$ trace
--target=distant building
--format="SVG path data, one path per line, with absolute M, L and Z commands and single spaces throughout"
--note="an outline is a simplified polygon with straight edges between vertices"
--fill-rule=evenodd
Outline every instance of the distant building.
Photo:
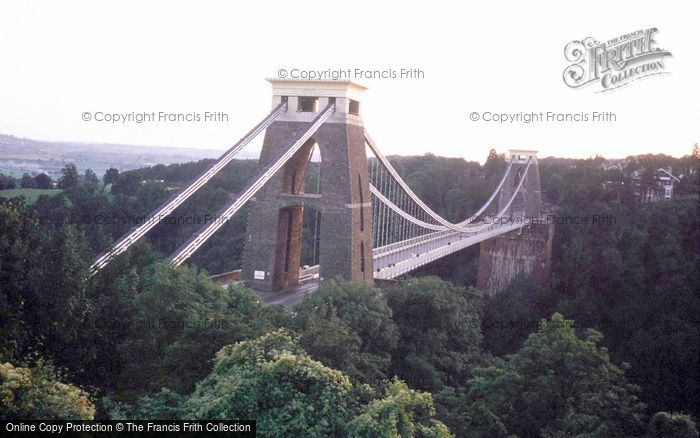
M 671 168 L 666 169 L 660 168 L 650 174 L 646 174 L 639 171 L 635 171 L 630 174 L 633 189 L 636 198 L 643 203 L 655 202 L 673 199 L 674 189 L 675 184 L 681 180 L 671 173 Z
M 607 160 L 600 164 L 600 168 L 604 171 L 614 171 L 616 170 L 622 172 L 626 167 L 628 163 L 627 160 L 621 159 L 623 160 Z

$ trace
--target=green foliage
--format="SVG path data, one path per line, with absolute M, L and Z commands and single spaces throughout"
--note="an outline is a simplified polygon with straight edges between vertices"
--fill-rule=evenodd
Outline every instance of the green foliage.
M 373 394 L 367 385 L 353 386 L 345 375 L 311 359 L 291 336 L 282 330 L 254 339 L 227 346 L 217 353 L 214 369 L 210 375 L 199 383 L 196 390 L 183 405 L 184 416 L 199 419 L 251 418 L 258 420 L 258 431 L 264 436 L 335 436 L 366 437 L 452 437 L 446 426 L 435 418 L 435 408 L 430 394 L 414 391 L 399 379 L 386 383 L 383 398 L 372 400 Z
M 121 402 L 115 402 L 109 397 L 104 398 L 102 402 L 103 407 L 108 411 L 109 418 L 113 420 L 179 420 L 183 418 L 183 410 L 182 406 L 186 398 L 179 394 L 166 388 L 162 388 L 159 392 L 149 396 L 147 395 L 140 397 L 134 405 Z
M 631 169 L 652 169 L 673 166 L 674 174 L 684 174 L 683 184 L 677 185 L 676 200 L 642 205 L 636 201 L 630 184 L 619 185 L 626 177 L 620 172 L 605 172 L 600 169 L 601 159 L 575 160 L 544 158 L 539 161 L 544 197 L 556 206 L 559 218 L 590 218 L 606 215 L 614 219 L 612 224 L 597 223 L 556 224 L 552 255 L 552 278 L 547 286 L 525 285 L 516 290 L 511 288 L 488 302 L 485 315 L 485 347 L 492 355 L 512 353 L 526 334 L 526 327 L 494 330 L 493 320 L 517 319 L 530 321 L 558 311 L 581 326 L 594 328 L 605 335 L 604 342 L 614 362 L 627 362 L 631 364 L 626 377 L 642 388 L 641 398 L 649 405 L 650 412 L 684 410 L 700 415 L 700 384 L 696 370 L 700 357 L 700 326 L 696 316 L 700 310 L 700 227 L 697 178 L 698 160 L 690 156 L 677 159 L 662 155 L 627 157 Z M 606 190 L 602 184 L 605 180 L 616 181 L 619 190 Z
M 560 216 L 582 217 L 605 214 L 616 217 L 614 226 L 556 225 L 551 283 L 545 286 L 526 278 L 516 279 L 508 290 L 486 302 L 483 346 L 497 357 L 464 388 L 475 367 L 484 363 L 479 350 L 481 313 L 479 295 L 434 279 L 406 279 L 385 289 L 386 296 L 369 286 L 330 281 L 298 307 L 296 317 L 287 317 L 278 309 L 265 306 L 242 287 L 217 288 L 195 269 L 171 269 L 160 261 L 202 224 L 181 222 L 185 219 L 201 220 L 217 211 L 256 171 L 255 161 L 234 161 L 143 240 L 88 283 L 83 282 L 91 256 L 102 251 L 146 214 L 211 164 L 211 160 L 180 165 L 158 166 L 104 176 L 113 185 L 111 194 L 96 189 L 92 174 L 81 184 L 68 165 L 60 184 L 71 186 L 66 190 L 17 189 L 0 193 L 4 199 L 24 194 L 25 200 L 0 201 L 0 361 L 18 363 L 35 352 L 70 371 L 70 381 L 99 388 L 107 396 L 104 407 L 115 418 L 177 418 L 196 382 L 211 372 L 211 356 L 224 345 L 259 336 L 286 323 L 299 334 L 298 345 L 285 347 L 294 359 L 274 360 L 277 374 L 259 379 L 271 385 L 284 380 L 283 365 L 292 362 L 292 370 L 321 367 L 304 353 L 353 379 L 333 430 L 340 434 L 347 421 L 368 408 L 375 395 L 366 383 L 384 389 L 386 375 L 398 375 L 415 388 L 433 391 L 439 418 L 459 436 L 556 436 L 632 434 L 639 430 L 639 408 L 625 378 L 643 387 L 642 397 L 652 411 L 684 411 L 699 415 L 697 364 L 700 357 L 700 296 L 700 232 L 697 193 L 697 157 L 646 156 L 631 160 L 633 167 L 671 166 L 690 175 L 677 187 L 682 199 L 653 205 L 637 205 L 631 190 L 605 191 L 603 180 L 623 181 L 624 176 L 600 171 L 600 158 L 589 160 L 540 159 L 543 191 Z M 506 160 L 492 150 L 485 165 L 432 156 L 391 158 L 398 171 L 431 207 L 452 220 L 461 220 L 480 206 L 502 175 Z M 240 267 L 247 217 L 239 213 L 188 262 L 216 273 Z M 534 322 L 557 311 L 605 334 L 605 339 L 536 335 L 525 340 Z M 475 283 L 477 246 L 420 270 L 465 286 Z M 680 414 L 659 413 L 651 426 L 659 436 L 687 424 Z M 313 422 L 305 411 L 316 408 L 313 392 L 298 398 L 296 422 Z M 305 260 L 313 261 L 313 220 L 304 223 Z M 47 175 L 23 181 L 24 186 L 52 187 Z M 307 179 L 308 188 L 315 188 L 318 166 L 312 166 Z M 96 216 L 127 219 L 117 224 L 95 223 Z M 624 376 L 611 363 L 631 362 Z M 0 188 L 19 182 L 0 174 Z M 602 344 L 610 349 L 610 359 L 603 353 Z
M 112 183 L 111 192 L 115 194 L 120 194 L 130 196 L 135 196 L 137 193 L 140 186 L 142 180 L 138 173 L 132 172 L 126 172 L 121 174 L 115 179 L 113 179 Z
M 489 154 L 484 165 L 484 171 L 487 179 L 491 180 L 495 184 L 500 180 L 504 173 L 507 167 L 507 159 L 505 154 L 500 154 L 493 148 L 489 150 Z
M 94 185 L 95 186 L 99 184 L 99 180 L 95 172 L 90 169 L 87 169 L 84 174 L 84 180 L 86 184 Z
M 504 432 L 502 425 L 511 433 L 521 436 L 561 437 L 568 436 L 607 437 L 623 437 L 641 435 L 643 406 L 637 399 L 638 388 L 628 383 L 623 370 L 612 363 L 605 348 L 598 347 L 602 336 L 594 330 L 588 330 L 585 339 L 578 338 L 573 328 L 573 321 L 566 320 L 559 314 L 554 314 L 551 319 L 542 321 L 539 331 L 529 336 L 520 350 L 505 360 L 475 371 L 475 377 L 469 381 L 469 392 L 465 401 L 470 404 L 468 421 L 478 429 L 490 424 L 496 437 Z
M 386 386 L 384 397 L 373 401 L 363 408 L 360 414 L 353 419 L 348 425 L 348 436 L 360 438 L 395 437 L 451 437 L 452 435 L 444 424 L 434 418 L 435 414 L 432 398 L 429 393 L 415 391 L 399 380 L 394 380 Z
M 59 187 L 65 189 L 69 189 L 78 186 L 79 182 L 79 175 L 76 166 L 71 163 L 65 166 L 62 170 L 62 176 L 59 181 Z
M 235 418 L 256 419 L 259 433 L 264 436 L 273 437 L 303 436 L 314 437 L 340 435 L 347 418 L 347 400 L 351 385 L 346 376 L 311 359 L 293 340 L 285 331 L 277 331 L 253 340 L 226 346 L 216 354 L 215 365 L 211 374 L 198 384 L 195 391 L 185 403 L 185 413 L 188 418 L 210 420 Z
M 16 183 L 15 179 L 11 176 L 5 175 L 1 173 L 0 174 L 0 190 L 5 190 L 12 189 L 16 188 Z
M 53 183 L 51 179 L 47 174 L 43 173 L 41 173 L 34 178 L 34 184 L 37 189 L 49 189 L 53 188 Z
M 559 301 L 551 311 L 559 311 L 584 326 L 593 327 L 605 334 L 605 342 L 614 361 L 633 364 L 627 374 L 631 381 L 643 388 L 642 397 L 652 412 L 663 410 L 687 410 L 700 415 L 700 400 L 696 395 L 700 390 L 696 370 L 700 355 L 700 327 L 696 316 L 700 311 L 700 229 L 697 199 L 680 199 L 675 201 L 644 205 L 640 207 L 589 203 L 563 205 L 560 215 L 586 217 L 595 214 L 609 214 L 616 219 L 616 225 L 605 227 L 590 225 L 577 226 L 567 225 L 557 226 L 554 239 L 551 289 L 559 295 Z
M 418 196 L 435 211 L 450 220 L 455 221 L 462 221 L 477 210 L 488 197 L 497 183 L 497 178 L 503 175 L 499 168 L 505 169 L 505 159 L 492 151 L 496 155 L 488 161 L 486 172 L 477 162 L 468 162 L 460 158 L 449 158 L 426 154 L 422 156 L 393 156 L 389 158 L 391 162 L 401 176 Z
M 85 392 L 74 386 L 60 382 L 54 368 L 42 361 L 38 361 L 36 365 L 29 367 L 15 367 L 9 363 L 0 364 L 0 420 L 93 420 L 95 409 Z
M 82 385 L 97 386 L 120 402 L 132 402 L 142 396 L 152 394 L 163 386 L 186 394 L 211 370 L 211 357 L 222 346 L 250 337 L 256 337 L 280 325 L 284 318 L 281 309 L 263 305 L 249 291 L 237 286 L 225 290 L 211 283 L 202 272 L 184 268 L 173 270 L 165 264 L 153 264 L 160 258 L 146 243 L 140 242 L 89 282 L 85 282 L 90 258 L 82 233 L 71 223 L 76 212 L 73 208 L 95 212 L 103 208 L 102 195 L 93 195 L 79 187 L 72 187 L 68 200 L 64 195 L 40 198 L 34 208 L 29 208 L 19 199 L 0 201 L 0 359 L 18 361 L 35 352 L 70 370 L 72 379 Z
M 479 346 L 482 338 L 480 330 L 481 318 L 481 295 L 476 289 L 466 290 L 443 281 L 436 277 L 406 278 L 386 287 L 385 291 L 389 305 L 393 312 L 393 318 L 399 329 L 400 337 L 397 347 L 392 354 L 391 372 L 406 381 L 411 387 L 433 391 L 439 390 L 445 385 L 456 386 L 470 376 L 470 369 L 478 363 L 481 357 Z
M 649 424 L 646 437 L 651 438 L 698 438 L 699 434 L 694 421 L 690 416 L 678 413 L 657 412 L 652 418 Z
M 36 203 L 41 196 L 49 197 L 60 194 L 64 191 L 60 189 L 53 189 L 49 187 L 49 188 L 12 189 L 0 190 L 0 198 L 10 199 L 19 197 L 23 197 L 26 205 L 30 206 Z
M 272 330 L 281 316 L 279 308 L 264 306 L 249 290 L 233 284 L 226 289 L 216 285 L 195 268 L 184 267 L 172 268 L 166 263 L 157 263 L 148 275 L 148 280 L 138 294 L 134 295 L 132 305 L 134 312 L 128 329 L 119 341 L 118 349 L 123 366 L 118 386 L 119 390 L 136 394 L 165 387 L 183 393 L 191 391 L 197 382 L 211 371 L 211 358 L 222 346 L 245 339 L 253 338 Z
M 468 404 L 468 389 L 447 387 L 436 395 L 436 407 L 438 416 L 456 436 L 467 438 L 479 438 L 483 437 L 498 438 L 510 438 L 515 436 L 509 434 L 501 419 L 481 400 Z
M 36 188 L 35 184 L 35 180 L 29 174 L 25 173 L 24 173 L 20 181 L 20 187 L 23 188 Z
M 557 301 L 553 293 L 532 276 L 518 276 L 512 280 L 510 285 L 503 291 L 489 298 L 486 303 L 482 325 L 484 336 L 484 348 L 492 354 L 499 356 L 514 353 L 520 348 L 527 336 L 538 328 L 540 320 L 551 314 L 552 309 L 556 309 Z
M 196 194 L 181 205 L 174 213 L 163 220 L 148 233 L 146 239 L 155 249 L 164 253 L 170 253 L 206 223 L 211 223 L 222 206 L 250 180 L 257 170 L 255 160 L 234 160 Z M 149 213 L 172 195 L 171 188 L 182 188 L 211 165 L 213 160 L 203 160 L 199 162 L 165 166 L 161 165 L 119 173 L 111 172 L 104 178 L 112 183 L 110 193 L 114 196 L 99 211 L 103 216 L 132 220 Z M 246 208 L 223 226 L 188 262 L 215 274 L 240 268 L 247 217 Z M 114 241 L 135 224 L 128 222 L 96 226 L 90 233 L 107 232 Z M 101 246 L 99 250 L 107 249 Z
M 89 307 L 83 280 L 87 272 L 87 260 L 86 249 L 77 230 L 72 225 L 59 228 L 42 224 L 24 204 L 21 199 L 0 202 L 0 334 L 0 354 L 4 354 L 8 359 L 19 359 L 36 350 L 64 366 L 75 365 L 76 351 L 81 346 L 74 344 L 79 338 L 81 327 Z
M 103 183 L 105 186 L 109 184 L 112 184 L 118 179 L 119 175 L 119 170 L 115 168 L 111 168 L 107 169 L 104 176 L 103 177 Z
M 380 290 L 362 283 L 352 283 L 338 279 L 325 282 L 314 294 L 307 295 L 302 303 L 297 306 L 294 325 L 301 333 L 300 343 L 311 356 L 329 366 L 340 370 L 359 381 L 377 383 L 386 378 L 386 372 L 390 362 L 390 353 L 397 344 L 397 329 L 391 318 L 392 314 L 386 299 Z

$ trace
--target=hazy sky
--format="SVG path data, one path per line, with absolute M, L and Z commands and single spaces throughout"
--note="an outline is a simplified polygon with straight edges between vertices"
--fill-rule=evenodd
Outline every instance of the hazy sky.
M 362 101 L 364 124 L 385 154 L 420 154 L 428 152 L 483 161 L 492 146 L 503 152 L 510 148 L 540 149 L 541 155 L 584 157 L 601 154 L 611 158 L 646 152 L 685 155 L 700 138 L 700 8 L 697 1 L 671 3 L 658 1 L 611 2 L 606 1 L 531 3 L 521 2 L 407 2 L 370 1 L 160 2 L 38 2 L 22 0 L 0 2 L 0 133 L 31 138 L 223 149 L 233 144 L 270 110 L 270 86 L 263 78 L 278 76 L 278 69 L 353 69 L 374 70 L 416 68 L 425 72 L 422 79 L 373 79 L 359 81 L 370 87 Z M 657 44 L 674 55 L 665 59 L 667 74 L 642 80 L 614 92 L 596 94 L 594 88 L 570 89 L 563 83 L 564 47 L 568 42 L 591 36 L 601 41 L 649 27 L 658 27 Z M 504 113 L 533 112 L 575 113 L 597 111 L 615 113 L 616 122 L 503 124 L 470 121 L 470 112 Z M 149 112 L 185 113 L 227 112 L 229 122 L 129 123 L 84 122 L 80 116 L 86 111 L 112 113 Z

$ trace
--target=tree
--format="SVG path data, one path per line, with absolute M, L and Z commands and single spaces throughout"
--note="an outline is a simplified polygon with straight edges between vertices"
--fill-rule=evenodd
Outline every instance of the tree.
M 310 311 L 306 311 L 307 315 L 297 315 L 295 325 L 301 334 L 299 344 L 315 359 L 334 369 L 338 369 L 353 378 L 365 382 L 375 382 L 380 381 L 386 370 L 388 360 L 380 356 L 381 365 L 368 370 L 368 365 L 373 365 L 371 355 L 367 360 L 362 357 L 368 354 L 360 352 L 362 341 L 358 334 L 345 322 L 339 317 L 337 308 L 332 303 L 321 303 Z
M 36 188 L 35 181 L 35 179 L 27 173 L 24 173 L 20 181 L 20 187 L 23 188 Z
M 88 184 L 96 186 L 99 184 L 99 180 L 95 172 L 90 169 L 86 169 L 86 170 L 84 174 L 84 180 L 86 184 Z
M 0 328 L 3 332 L 0 342 L 0 352 L 4 350 L 9 357 L 22 358 L 33 349 L 39 349 L 44 356 L 53 360 L 63 367 L 72 364 L 82 356 L 76 352 L 83 346 L 76 342 L 81 332 L 81 326 L 90 307 L 85 291 L 84 279 L 87 273 L 88 263 L 87 251 L 82 237 L 74 226 L 55 227 L 50 224 L 42 224 L 33 211 L 24 205 L 21 198 L 0 203 L 0 298 Z
M 41 360 L 34 367 L 15 367 L 9 363 L 0 364 L 0 420 L 93 420 L 95 409 L 85 392 L 74 386 L 60 382 L 54 368 Z
M 257 419 L 257 430 L 261 435 L 272 437 L 305 436 L 310 437 L 340 436 L 347 419 L 348 394 L 352 386 L 348 378 L 341 373 L 311 359 L 285 331 L 280 330 L 255 339 L 226 346 L 216 354 L 214 369 L 208 377 L 201 381 L 184 406 L 185 418 L 212 420 L 236 418 Z
M 65 189 L 69 189 L 77 186 L 79 182 L 79 177 L 77 169 L 74 164 L 70 163 L 65 166 L 62 170 L 62 176 L 59 181 L 59 187 Z
M 117 180 L 119 176 L 119 170 L 115 168 L 109 168 L 103 177 L 103 181 L 104 185 L 112 184 L 117 181 Z
M 360 414 L 348 424 L 348 437 L 358 438 L 429 437 L 453 437 L 446 426 L 435 418 L 435 410 L 432 399 L 429 393 L 415 391 L 399 380 L 393 380 L 386 386 L 384 398 L 373 401 L 363 408 Z
M 151 395 L 145 395 L 139 398 L 135 404 L 131 404 L 113 401 L 110 397 L 105 397 L 102 401 L 102 406 L 108 411 L 109 417 L 114 420 L 179 420 L 183 418 L 183 404 L 186 398 L 179 394 L 166 388 L 162 388 L 159 392 Z
M 700 297 L 697 293 L 700 287 L 700 233 L 697 199 L 677 199 L 669 202 L 634 205 L 611 204 L 571 192 L 564 197 L 576 198 L 576 202 L 567 201 L 558 214 L 563 217 L 589 217 L 606 213 L 617 221 L 614 227 L 557 225 L 553 245 L 551 290 L 558 294 L 557 310 L 582 326 L 595 328 L 603 333 L 612 358 L 616 362 L 627 362 L 634 365 L 625 373 L 628 379 L 642 388 L 641 396 L 651 412 L 687 410 L 697 416 L 700 412 L 700 400 L 696 395 L 700 387 L 695 366 L 700 359 L 700 327 L 696 316 L 700 310 Z M 587 187 L 594 174 L 582 174 L 573 179 L 579 187 Z M 532 306 L 527 301 L 520 305 L 526 309 Z
M 485 350 L 494 355 L 499 356 L 517 352 L 528 335 L 537 329 L 540 320 L 546 317 L 556 310 L 556 300 L 553 293 L 534 277 L 521 275 L 514 278 L 506 289 L 489 298 L 486 305 L 482 326 L 484 337 L 483 345 Z
M 401 337 L 392 355 L 391 372 L 404 380 L 412 387 L 425 390 L 438 391 L 445 385 L 456 386 L 469 377 L 471 368 L 477 364 L 481 357 L 479 345 L 482 337 L 480 332 L 481 316 L 481 295 L 475 288 L 467 290 L 443 281 L 436 277 L 425 277 L 421 278 L 409 278 L 388 286 L 385 290 L 386 295 Z
M 657 412 L 652 418 L 649 424 L 646 437 L 651 438 L 664 438 L 668 437 L 679 438 L 698 438 L 699 434 L 694 421 L 690 416 L 678 413 Z
M 514 435 L 509 434 L 501 419 L 495 414 L 483 402 L 467 403 L 468 390 L 464 388 L 457 388 L 447 387 L 436 395 L 436 408 L 439 419 L 444 422 L 455 435 L 462 438 L 479 438 L 483 437 L 496 438 L 514 438 Z M 498 358 L 493 360 L 498 363 Z
M 41 336 L 41 340 L 46 343 L 46 351 L 63 365 L 73 364 L 81 345 L 73 343 L 79 336 L 79 332 L 90 304 L 85 292 L 85 285 L 89 256 L 84 240 L 75 227 L 71 225 L 49 231 L 46 235 L 38 238 L 39 253 L 31 255 L 35 262 L 28 267 L 25 297 L 28 302 L 25 310 L 28 314 L 33 333 Z
M 642 416 L 644 405 L 637 400 L 638 388 L 626 382 L 623 370 L 612 363 L 605 348 L 599 347 L 602 335 L 594 330 L 588 330 L 584 339 L 577 338 L 572 322 L 555 313 L 549 320 L 542 320 L 539 331 L 530 335 L 520 350 L 503 361 L 496 360 L 491 367 L 478 369 L 468 384 L 469 389 L 465 402 L 469 412 L 464 429 L 482 428 L 489 423 L 494 425 L 493 435 L 502 434 L 501 424 L 510 433 L 521 436 L 561 437 L 565 436 L 616 437 L 639 436 L 642 432 Z
M 153 276 L 157 263 L 162 261 L 162 256 L 154 252 L 146 242 L 138 241 L 126 253 L 115 259 L 98 274 L 92 277 L 87 283 L 87 290 L 91 303 L 91 311 L 87 314 L 81 330 L 82 338 L 74 342 L 82 346 L 80 379 L 83 384 L 98 387 L 108 396 L 113 396 L 116 389 L 123 389 L 118 393 L 119 401 L 130 400 L 141 395 L 158 391 L 161 387 L 145 385 L 141 374 L 135 372 L 133 381 L 125 384 L 121 381 L 126 364 L 134 366 L 134 361 L 141 358 L 129 357 L 124 351 L 122 345 L 132 340 L 132 330 L 144 327 L 144 322 L 139 318 L 136 298 L 153 280 Z M 147 357 L 148 361 L 143 363 L 145 368 L 152 369 L 153 365 L 161 357 Z M 134 394 L 134 385 L 142 384 L 138 394 Z M 143 328 L 142 338 L 148 333 Z
M 487 180 L 494 182 L 500 179 L 505 171 L 507 164 L 507 162 L 505 154 L 498 154 L 496 150 L 493 148 L 489 150 L 489 154 L 484 165 L 484 169 Z
M 12 189 L 16 187 L 15 179 L 11 177 L 0 173 L 0 190 Z
M 297 313 L 294 324 L 301 334 L 300 343 L 311 356 L 331 367 L 340 370 L 359 381 L 378 383 L 386 378 L 385 374 L 390 363 L 390 353 L 396 345 L 398 337 L 396 327 L 391 318 L 392 314 L 386 299 L 380 290 L 362 283 L 351 283 L 336 278 L 322 285 L 314 294 L 309 294 L 295 309 Z
M 34 178 L 35 180 L 35 184 L 36 188 L 41 189 L 52 189 L 53 187 L 53 183 L 51 179 L 48 175 L 44 173 L 40 173 Z
M 119 175 L 112 183 L 112 187 L 111 191 L 115 194 L 121 194 L 131 196 L 135 196 L 141 184 L 142 180 L 138 173 L 134 171 L 130 171 Z
M 121 392 L 128 398 L 148 392 L 155 392 L 164 387 L 184 394 L 193 390 L 196 383 L 211 371 L 211 362 L 205 358 L 213 357 L 215 352 L 227 344 L 259 336 L 275 328 L 281 318 L 282 309 L 264 305 L 246 288 L 231 284 L 227 290 L 215 284 L 195 268 L 187 267 L 172 268 L 168 263 L 161 262 L 156 264 L 146 273 L 142 288 L 133 298 L 132 304 L 134 311 L 129 326 L 118 345 L 122 366 L 118 386 Z

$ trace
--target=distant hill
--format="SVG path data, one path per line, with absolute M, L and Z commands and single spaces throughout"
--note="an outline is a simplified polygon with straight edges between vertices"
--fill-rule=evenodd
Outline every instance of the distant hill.
M 62 168 L 69 163 L 74 163 L 81 173 L 90 168 L 100 176 L 109 168 L 114 167 L 121 171 L 159 164 L 169 164 L 190 162 L 208 158 L 216 158 L 223 154 L 223 150 L 182 148 L 155 146 L 144 146 L 98 143 L 61 142 L 41 141 L 0 134 L 0 173 L 18 177 L 25 173 L 33 174 L 46 173 L 53 177 L 59 176 Z M 257 158 L 258 152 L 242 151 L 238 158 Z

